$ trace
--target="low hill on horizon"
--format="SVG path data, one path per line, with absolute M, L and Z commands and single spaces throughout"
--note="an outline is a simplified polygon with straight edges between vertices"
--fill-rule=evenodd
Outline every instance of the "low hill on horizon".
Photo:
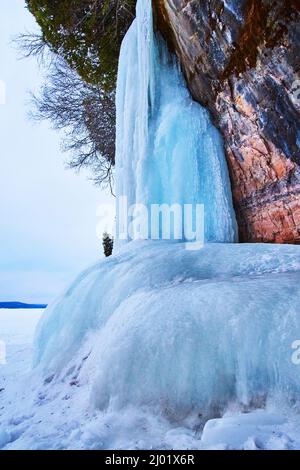
M 0 309 L 45 309 L 47 306 L 47 304 L 29 304 L 21 302 L 0 302 Z

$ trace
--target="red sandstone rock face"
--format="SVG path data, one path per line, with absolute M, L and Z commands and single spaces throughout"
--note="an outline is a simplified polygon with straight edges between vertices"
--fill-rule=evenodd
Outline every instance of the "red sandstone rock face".
M 240 241 L 261 242 L 300 243 L 300 156 L 299 151 L 300 131 L 299 127 L 300 95 L 299 55 L 300 41 L 298 1 L 294 0 L 153 0 L 157 26 L 166 39 L 171 49 L 175 51 L 180 61 L 193 97 L 211 110 L 214 121 L 223 134 L 231 178 L 233 195 L 240 231 Z

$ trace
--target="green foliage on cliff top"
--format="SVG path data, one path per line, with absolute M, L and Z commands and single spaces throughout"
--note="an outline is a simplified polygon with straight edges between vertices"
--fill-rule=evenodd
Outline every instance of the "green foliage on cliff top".
M 109 91 L 113 89 L 115 84 L 119 51 L 121 42 L 134 16 L 136 0 L 26 0 L 27 7 L 34 16 L 41 29 L 44 41 L 53 52 L 64 58 L 71 68 L 79 74 L 88 84 L 101 84 L 103 88 Z

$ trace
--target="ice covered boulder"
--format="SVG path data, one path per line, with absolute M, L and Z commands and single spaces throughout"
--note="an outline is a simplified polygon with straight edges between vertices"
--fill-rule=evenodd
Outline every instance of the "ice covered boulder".
M 258 450 L 266 450 L 270 449 L 277 450 L 285 450 L 290 449 L 291 441 L 288 435 L 281 431 L 286 423 L 286 418 L 280 415 L 269 413 L 263 410 L 257 410 L 250 413 L 240 413 L 227 416 L 217 419 L 209 420 L 205 425 L 201 439 L 201 444 L 203 448 L 214 450 L 221 449 Z

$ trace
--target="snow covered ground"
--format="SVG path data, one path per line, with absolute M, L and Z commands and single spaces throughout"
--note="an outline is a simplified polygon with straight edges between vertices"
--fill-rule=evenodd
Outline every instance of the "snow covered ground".
M 34 311 L 0 311 L 0 339 L 7 343 L 7 363 L 0 368 L 0 422 L 0 448 L 15 449 L 300 449 L 300 416 L 295 400 L 286 401 L 270 400 L 266 403 L 251 403 L 251 395 L 263 379 L 265 388 L 272 388 L 272 369 L 276 371 L 277 382 L 286 392 L 286 398 L 297 397 L 293 388 L 300 373 L 299 365 L 290 364 L 291 351 L 287 350 L 287 363 L 283 359 L 285 351 L 281 348 L 297 335 L 298 295 L 300 261 L 298 247 L 264 245 L 212 245 L 199 252 L 188 252 L 179 244 L 135 242 L 107 260 L 103 261 L 80 276 L 71 288 L 45 313 Z M 222 410 L 211 410 L 207 417 L 202 400 L 213 391 L 217 400 L 227 388 L 232 390 L 231 378 L 235 366 L 238 398 L 227 400 Z M 142 400 L 165 394 L 163 378 L 168 367 L 170 372 L 166 380 L 179 394 L 176 398 L 170 390 L 170 408 L 158 400 L 157 407 Z M 31 372 L 33 331 L 40 316 L 44 316 L 36 343 L 36 361 L 41 364 Z M 275 344 L 279 347 L 270 363 L 262 356 L 259 378 L 253 376 L 257 358 Z M 194 393 L 198 394 L 198 413 L 193 407 L 182 416 L 177 413 L 184 399 L 192 403 Z M 227 347 L 226 359 L 219 370 L 211 361 L 220 359 L 225 353 Z M 210 347 L 214 337 L 210 325 L 218 338 L 219 348 Z M 216 391 L 212 381 L 218 379 Z M 113 399 L 105 403 L 106 394 Z M 234 333 L 229 343 L 229 331 Z M 239 337 L 240 351 L 236 350 Z M 256 342 L 251 346 L 255 334 Z
M 0 370 L 0 389 L 6 389 L 8 383 L 13 383 L 17 377 L 19 377 L 27 372 L 31 369 L 32 353 L 34 333 L 37 324 L 44 310 L 36 309 L 0 309 L 0 339 L 1 343 Z M 1 391 L 0 400 L 0 404 L 4 395 Z

